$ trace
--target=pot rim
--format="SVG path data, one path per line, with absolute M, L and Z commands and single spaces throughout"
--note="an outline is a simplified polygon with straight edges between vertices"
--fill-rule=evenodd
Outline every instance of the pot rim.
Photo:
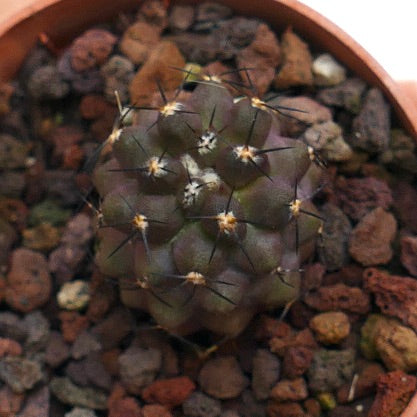
M 381 89 L 389 100 L 401 125 L 417 140 L 417 104 L 413 100 L 417 95 L 417 90 L 410 92 L 392 79 L 379 63 L 360 45 L 336 25 L 323 16 L 306 5 L 296 0 L 222 0 L 221 2 L 231 7 L 240 14 L 260 17 L 277 29 L 282 29 L 290 24 L 300 35 L 321 49 L 328 51 L 340 62 L 370 84 Z M 8 14 L 8 19 L 0 22 L 0 55 L 9 57 L 0 61 L 0 81 L 10 80 L 15 74 L 29 49 L 34 45 L 40 33 L 46 32 L 53 42 L 60 46 L 64 45 L 72 37 L 90 25 L 114 16 L 114 8 L 124 11 L 138 6 L 138 0 L 120 0 L 116 3 L 112 0 L 26 0 L 23 6 L 18 1 L 14 5 L 14 13 Z M 196 4 L 202 0 L 172 0 L 173 4 Z M 95 6 L 99 3 L 100 7 Z

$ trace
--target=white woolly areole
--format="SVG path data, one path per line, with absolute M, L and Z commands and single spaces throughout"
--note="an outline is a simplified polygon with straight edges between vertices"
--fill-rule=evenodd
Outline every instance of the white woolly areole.
M 236 157 L 236 159 L 240 159 L 243 163 L 247 163 L 251 161 L 252 161 L 257 164 L 257 163 L 261 162 L 262 158 L 262 157 L 256 154 L 257 150 L 255 147 L 244 145 L 246 146 L 237 146 L 233 148 L 233 152 Z
M 221 180 L 219 176 L 211 169 L 207 169 L 202 173 L 201 177 L 200 177 L 203 182 L 207 184 L 207 187 L 211 190 L 216 190 L 219 188 Z
M 180 159 L 182 164 L 183 165 L 185 169 L 187 169 L 191 177 L 199 177 L 201 173 L 201 170 L 198 165 L 196 161 L 188 154 L 183 154 Z
M 151 157 L 144 165 L 144 169 L 145 167 L 147 169 L 146 174 L 153 177 L 158 178 L 165 176 L 168 172 L 164 170 L 165 169 L 167 164 L 165 160 L 163 159 L 160 160 L 159 158 L 154 156 L 155 157 Z
M 201 190 L 201 187 L 199 183 L 195 181 L 190 182 L 192 183 L 187 184 L 184 188 L 184 192 L 183 205 L 184 207 L 188 207 L 192 205 L 198 196 Z
M 217 142 L 217 137 L 215 132 L 207 130 L 204 134 L 200 136 L 198 144 L 198 152 L 202 155 L 206 154 L 212 151 L 216 148 Z

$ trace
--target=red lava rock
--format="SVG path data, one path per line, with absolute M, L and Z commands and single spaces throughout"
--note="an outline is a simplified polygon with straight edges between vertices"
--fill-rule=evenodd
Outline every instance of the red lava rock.
M 325 275 L 322 282 L 323 286 L 328 286 L 340 283 L 342 283 L 352 287 L 358 286 L 358 287 L 362 286 L 364 268 L 358 265 L 353 264 L 349 264 L 336 272 Z
M 353 388 L 351 383 L 343 385 L 337 392 L 337 401 L 341 404 L 347 403 L 374 394 L 376 388 L 376 384 L 379 377 L 381 375 L 385 372 L 383 367 L 377 363 L 362 363 L 359 369 L 357 380 Z
M 26 221 L 29 214 L 29 210 L 25 203 L 21 200 L 9 198 L 0 198 L 0 218 L 2 218 L 13 224 L 19 231 L 23 230 L 26 226 Z
M 10 112 L 10 99 L 15 91 L 15 87 L 8 83 L 2 82 L 0 84 L 0 115 L 2 115 L 6 114 Z
M 392 205 L 393 201 L 391 191 L 386 182 L 382 180 L 373 177 L 361 178 L 347 178 L 340 176 L 336 179 L 335 188 L 335 193 L 341 207 L 345 214 L 357 221 L 363 218 L 368 212 L 377 207 L 380 207 L 386 210 Z
M 397 228 L 397 224 L 393 215 L 378 207 L 369 213 L 356 225 L 351 234 L 349 242 L 349 251 L 351 255 L 356 261 L 365 266 L 368 266 L 388 263 L 391 259 L 393 255 L 391 244 L 396 234 Z
M 398 416 L 408 403 L 411 397 L 415 392 L 417 388 L 417 377 L 406 374 L 402 371 L 393 371 L 382 375 L 378 378 L 377 387 L 377 393 L 373 404 L 368 414 L 368 417 L 394 416 Z
M 341 310 L 352 313 L 363 314 L 368 314 L 370 307 L 370 300 L 369 295 L 364 292 L 361 288 L 355 287 L 349 287 L 343 283 L 330 286 L 322 287 L 316 292 L 308 294 L 304 297 L 304 302 L 309 306 L 320 311 L 328 311 Z
M 353 143 L 355 147 L 359 147 L 369 152 L 380 152 L 386 150 L 389 144 L 390 138 L 390 109 L 388 104 L 385 100 L 381 91 L 375 88 L 371 88 L 367 93 L 363 102 L 359 115 L 353 120 L 352 127 L 354 134 L 354 138 Z
M 7 355 L 17 356 L 22 354 L 22 349 L 21 345 L 17 342 L 11 339 L 4 338 L 0 338 L 0 358 Z
M 142 3 L 139 9 L 137 16 L 137 20 L 141 21 L 145 21 L 154 25 L 159 26 L 161 30 L 165 28 L 168 23 L 167 10 L 167 2 L 159 0 L 149 0 Z
M 315 315 L 315 311 L 299 300 L 296 300 L 291 306 L 289 313 L 289 320 L 291 325 L 299 329 L 303 329 L 307 327 L 311 318 Z
M 267 91 L 275 76 L 276 67 L 280 64 L 281 56 L 279 44 L 275 34 L 270 29 L 266 24 L 260 24 L 257 29 L 255 38 L 249 46 L 239 51 L 236 57 L 237 68 L 256 68 L 250 72 L 250 78 L 257 90 L 259 96 L 262 97 Z
M 172 417 L 171 413 L 165 406 L 157 404 L 147 404 L 149 405 L 145 405 L 142 409 L 142 416 L 145 417 Z
M 169 408 L 172 408 L 182 404 L 196 387 L 193 381 L 186 376 L 157 380 L 144 389 L 141 395 L 145 401 L 151 403 L 155 402 L 164 405 Z
M 258 340 L 268 340 L 274 337 L 278 337 L 280 338 L 288 336 L 291 332 L 291 328 L 288 324 L 284 322 L 270 317 L 265 315 L 262 315 L 256 327 L 256 331 L 255 338 Z
M 410 274 L 417 277 L 417 236 L 413 237 L 409 236 L 401 237 L 401 260 L 402 264 L 406 267 Z
M 279 378 L 280 368 L 280 362 L 277 357 L 266 349 L 258 349 L 253 357 L 252 376 L 252 386 L 256 399 L 259 401 L 268 399 L 269 397 L 272 386 L 276 383 Z
M 49 273 L 48 266 L 45 256 L 37 252 L 23 248 L 19 248 L 12 252 L 10 269 L 7 276 L 6 301 L 10 307 L 18 311 L 27 313 L 45 304 L 49 299 L 52 287 L 51 277 Z
M 414 278 L 390 275 L 375 268 L 369 268 L 364 271 L 364 287 L 374 294 L 376 303 L 383 313 L 392 316 L 399 318 L 402 322 L 417 331 L 417 282 Z
M 17 234 L 13 227 L 6 221 L 0 218 L 0 265 L 6 265 L 8 260 L 11 249 L 18 238 Z M 2 290 L 3 296 L 4 294 Z
M 312 361 L 314 353 L 312 349 L 302 346 L 293 346 L 295 347 L 290 347 L 285 351 L 283 361 L 283 373 L 287 378 L 292 379 L 296 378 L 302 375 L 306 372 L 310 365 Z
M 306 347 L 313 350 L 317 348 L 318 346 L 310 329 L 307 328 L 298 332 L 291 332 L 290 334 L 283 337 L 274 337 L 269 341 L 269 345 L 272 352 L 276 353 L 280 356 L 284 356 L 288 349 L 292 347 L 300 347 L 298 346 Z
M 312 58 L 307 44 L 294 34 L 291 28 L 288 28 L 284 33 L 281 40 L 282 55 L 283 63 L 281 68 L 274 80 L 274 86 L 279 89 L 285 89 L 294 86 L 307 85 L 309 86 L 313 84 L 312 65 Z
M 117 40 L 117 38 L 107 30 L 99 29 L 92 29 L 83 33 L 82 35 L 75 39 L 70 48 L 71 60 L 71 64 L 74 70 L 79 72 L 88 70 L 104 63 L 111 52 Z
M 412 233 L 417 233 L 417 217 L 415 214 L 417 211 L 417 191 L 414 186 L 406 182 L 398 182 L 392 191 L 394 200 L 394 205 L 399 217 L 401 224 Z
M 273 387 L 270 395 L 273 400 L 281 402 L 290 401 L 298 401 L 306 399 L 308 396 L 308 391 L 306 383 L 303 378 L 297 378 L 292 380 L 287 380 L 285 379 L 281 380 Z
M 313 263 L 315 264 L 310 264 L 306 266 L 303 276 L 302 285 L 302 292 L 306 291 L 305 292 L 318 289 L 321 285 L 322 280 L 326 269 L 321 263 Z
M 153 94 L 156 90 L 155 79 L 159 80 L 165 92 L 168 94 L 176 89 L 181 84 L 183 77 L 183 73 L 168 67 L 184 68 L 185 60 L 175 44 L 169 41 L 161 41 L 155 48 L 145 63 L 133 78 L 129 88 L 132 102 L 139 106 L 149 104 Z
M 209 395 L 219 399 L 227 399 L 234 398 L 240 395 L 243 390 L 249 385 L 249 380 L 243 373 L 235 357 L 231 356 L 225 356 L 212 359 L 206 362 L 200 371 L 198 381 L 202 390 Z
M 308 413 L 311 417 L 321 417 L 321 408 L 320 404 L 317 400 L 313 398 L 308 398 L 310 399 L 305 400 L 303 404 Z
M 169 17 L 169 25 L 172 31 L 184 31 L 191 27 L 193 23 L 194 19 L 194 7 L 187 5 L 173 5 Z M 0 115 L 2 111 L 0 110 Z M 0 108 L 1 110 L 1 106 L 0 104 Z
M 267 413 L 268 417 L 309 417 L 304 411 L 300 404 L 293 402 L 280 403 L 274 402 L 270 402 L 267 407 Z
M 118 359 L 121 353 L 121 349 L 116 348 L 101 353 L 101 361 L 103 364 L 107 372 L 112 376 L 118 376 L 120 371 L 120 368 L 119 364 Z
M 83 316 L 75 311 L 60 311 L 58 316 L 61 322 L 61 330 L 64 340 L 69 343 L 73 343 L 77 338 L 80 333 L 87 329 L 89 324 L 87 317 Z
M 62 168 L 65 169 L 77 170 L 81 165 L 82 160 L 83 162 L 84 156 L 85 154 L 83 150 L 79 145 L 75 144 L 66 148 L 63 154 L 62 161 Z
M 145 62 L 149 55 L 159 42 L 161 32 L 161 28 L 157 26 L 144 22 L 139 21 L 130 26 L 124 33 L 120 43 L 120 50 L 135 64 L 139 65 Z
M 111 407 L 109 407 L 108 413 L 108 417 L 143 417 L 140 407 L 137 401 L 134 397 L 124 397 L 114 402 Z
M 24 395 L 15 393 L 5 384 L 0 390 L 0 417 L 15 417 L 19 411 L 22 405 L 24 399 Z

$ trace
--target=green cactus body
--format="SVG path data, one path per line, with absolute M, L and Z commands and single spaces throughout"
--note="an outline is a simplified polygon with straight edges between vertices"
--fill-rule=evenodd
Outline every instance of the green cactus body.
M 318 187 L 321 168 L 313 162 L 311 151 L 302 141 L 280 136 L 278 114 L 258 99 L 250 98 L 234 99 L 227 89 L 214 83 L 198 84 L 186 102 L 168 102 L 155 113 L 140 109 L 138 113 L 151 113 L 156 116 L 144 116 L 141 120 L 155 120 L 147 125 L 134 125 L 124 128 L 112 144 L 112 152 L 96 166 L 93 179 L 102 200 L 101 227 L 98 232 L 97 263 L 102 272 L 130 285 L 121 285 L 121 297 L 126 306 L 146 310 L 163 327 L 172 333 L 185 334 L 204 328 L 225 335 L 235 335 L 242 331 L 257 312 L 283 306 L 298 296 L 300 281 L 299 266 L 311 256 L 322 221 L 310 198 Z

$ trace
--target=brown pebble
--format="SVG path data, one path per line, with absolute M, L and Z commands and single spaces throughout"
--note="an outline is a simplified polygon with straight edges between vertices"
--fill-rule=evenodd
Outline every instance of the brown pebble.
M 24 248 L 20 248 L 13 251 L 11 258 L 11 264 L 10 269 L 7 275 L 6 301 L 10 307 L 18 311 L 27 313 L 45 304 L 49 299 L 52 287 L 51 277 L 49 273 L 47 261 L 43 254 Z
M 143 417 L 172 417 L 172 415 L 170 411 L 164 406 L 159 404 L 147 404 L 149 405 L 145 405 L 142 409 L 142 413 Z
M 280 47 L 276 36 L 266 24 L 261 23 L 258 27 L 256 33 L 255 38 L 249 46 L 241 50 L 237 53 L 236 60 L 238 68 L 255 68 L 249 72 L 250 78 L 257 91 L 260 98 L 267 92 L 275 76 L 276 67 L 280 64 L 281 56 Z
M 243 390 L 249 385 L 249 380 L 243 373 L 235 357 L 231 356 L 222 356 L 207 361 L 201 369 L 198 377 L 198 381 L 202 390 L 206 393 L 218 399 L 227 399 L 234 398 L 240 395 Z
M 23 236 L 23 245 L 28 248 L 34 250 L 38 250 L 43 252 L 47 252 L 55 248 L 59 243 L 61 236 L 59 229 L 55 227 L 48 223 L 42 223 L 37 226 L 32 228 L 23 230 L 22 234 Z
M 111 52 L 115 43 L 116 43 L 117 39 L 113 34 L 106 30 L 100 29 L 92 29 L 85 32 L 80 36 L 74 40 L 70 48 L 71 60 L 71 64 L 74 70 L 79 72 L 88 70 L 104 63 Z
M 155 83 L 155 79 L 159 80 L 163 89 L 168 96 L 172 92 L 181 84 L 183 77 L 182 72 L 168 67 L 184 68 L 185 60 L 175 44 L 169 41 L 163 41 L 156 46 L 145 63 L 133 78 L 129 89 L 131 97 L 131 101 L 137 105 L 144 105 L 149 104 L 153 95 L 157 88 Z
M 315 315 L 310 322 L 310 328 L 314 331 L 318 341 L 324 344 L 338 344 L 348 336 L 350 332 L 350 324 L 348 316 L 342 312 L 328 312 Z
M 302 375 L 306 372 L 310 365 L 312 361 L 314 353 L 312 349 L 307 347 L 301 346 L 294 346 L 289 348 L 284 352 L 283 367 L 283 374 L 290 379 L 296 378 Z
M 184 376 L 178 377 L 157 380 L 144 389 L 142 393 L 142 396 L 144 400 L 150 403 L 154 403 L 155 402 L 163 405 L 170 409 L 182 404 L 196 387 L 193 381 L 188 376 Z
M 270 417 L 309 417 L 304 411 L 300 404 L 294 402 L 278 403 L 274 401 L 269 403 L 267 407 L 267 416 Z
M 321 417 L 321 409 L 320 404 L 316 399 L 312 398 L 311 398 L 306 399 L 303 404 L 310 417 Z
M 5 338 L 0 338 L 0 358 L 1 358 L 8 355 L 14 356 L 18 356 L 22 354 L 22 349 L 21 345 L 17 342 L 11 339 Z
M 405 268 L 409 271 L 409 273 L 415 277 L 417 277 L 417 236 L 411 237 L 413 236 L 405 236 L 401 238 L 401 262 Z
M 386 374 L 382 374 L 379 378 L 377 384 L 377 393 L 373 404 L 368 414 L 368 417 L 395 416 L 399 416 L 401 412 L 407 405 L 411 397 L 415 392 L 417 388 L 417 378 L 414 376 L 406 374 L 402 371 L 394 371 Z
M 298 332 L 292 332 L 286 336 L 280 337 L 274 337 L 269 341 L 269 345 L 272 352 L 276 353 L 280 356 L 284 356 L 287 350 L 291 347 L 303 346 L 315 350 L 318 346 L 310 329 L 306 328 Z
M 61 330 L 65 341 L 69 343 L 73 343 L 77 339 L 78 335 L 88 328 L 89 323 L 87 317 L 83 316 L 77 312 L 73 311 L 60 311 L 58 316 L 61 322 Z
M 282 56 L 283 63 L 281 68 L 274 80 L 274 86 L 278 89 L 284 89 L 295 86 L 305 85 L 309 86 L 313 84 L 312 63 L 312 58 L 307 44 L 303 41 L 293 32 L 291 28 L 288 28 L 284 33 L 281 40 Z
M 306 381 L 302 378 L 297 378 L 292 380 L 288 380 L 284 379 L 280 381 L 272 388 L 270 396 L 273 400 L 281 402 L 290 401 L 298 401 L 306 399 L 308 396 L 308 391 Z
M 128 28 L 124 33 L 120 43 L 120 49 L 135 65 L 143 64 L 146 60 L 159 41 L 161 31 L 160 27 L 143 22 L 136 22 Z
M 0 388 L 0 413 L 1 417 L 15 417 L 21 408 L 22 404 L 24 400 L 24 395 L 22 394 L 14 393 L 6 384 Z
M 415 234 L 417 233 L 417 216 L 414 214 L 417 213 L 417 191 L 415 187 L 407 182 L 401 181 L 396 184 L 392 191 L 393 193 L 394 204 L 395 208 L 401 223 L 406 229 Z

